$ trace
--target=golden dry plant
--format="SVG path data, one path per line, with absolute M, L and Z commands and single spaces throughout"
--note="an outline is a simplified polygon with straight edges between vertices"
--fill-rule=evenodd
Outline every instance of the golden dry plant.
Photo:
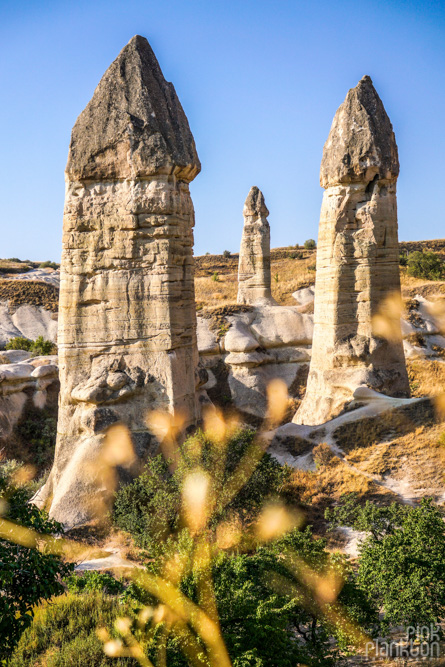
M 146 649 L 150 642 L 157 642 L 156 667 L 167 667 L 167 638 L 176 638 L 190 666 L 228 667 L 232 664 L 221 631 L 212 576 L 212 564 L 220 551 L 234 548 L 241 553 L 281 537 L 302 525 L 303 517 L 300 511 L 289 509 L 285 503 L 277 501 L 265 505 L 251 525 L 241 525 L 239 517 L 223 515 L 222 510 L 227 508 L 252 475 L 267 449 L 267 440 L 261 436 L 279 424 L 288 405 L 287 388 L 281 380 L 275 380 L 268 387 L 268 408 L 264 423 L 227 482 L 223 484 L 217 470 L 225 465 L 229 440 L 240 426 L 237 417 L 227 417 L 215 407 L 207 408 L 203 416 L 203 429 L 206 439 L 216 453 L 211 471 L 202 465 L 200 440 L 192 436 L 181 444 L 183 421 L 182 416 L 156 412 L 148 414 L 147 425 L 158 438 L 162 450 L 173 469 L 182 464 L 185 456 L 188 463 L 182 485 L 179 528 L 176 534 L 169 534 L 170 546 L 161 557 L 155 572 L 137 567 L 126 569 L 125 576 L 149 593 L 153 603 L 142 608 L 135 622 L 127 617 L 117 618 L 114 630 L 120 638 L 111 638 L 110 628 L 97 628 L 97 635 L 104 643 L 104 651 L 108 657 L 133 657 L 144 667 L 152 667 L 153 663 L 147 656 Z M 285 577 L 270 574 L 269 586 L 288 595 L 296 591 L 301 605 L 350 637 L 350 643 L 359 646 L 369 640 L 337 600 L 344 581 L 331 566 L 317 572 L 289 548 L 280 557 L 288 573 Z M 103 480 L 114 489 L 116 484 L 115 467 L 132 459 L 132 451 L 130 433 L 121 424 L 108 431 L 98 465 Z M 61 555 L 72 548 L 69 540 L 40 536 L 33 531 L 0 518 L 0 537 L 33 548 L 42 548 Z M 180 586 L 184 576 L 192 571 L 197 583 L 197 601 L 193 601 L 184 594 Z M 100 501 L 97 505 L 98 513 L 104 512 L 107 505 Z M 189 539 L 180 543 L 179 533 L 185 531 Z

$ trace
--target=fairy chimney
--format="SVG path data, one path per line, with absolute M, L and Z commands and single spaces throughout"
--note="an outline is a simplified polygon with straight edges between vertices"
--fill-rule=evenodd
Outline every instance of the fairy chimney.
M 270 249 L 270 228 L 267 218 L 269 212 L 265 204 L 264 197 L 258 187 L 254 186 L 250 190 L 243 207 L 244 223 L 239 258 L 238 281 L 238 290 L 237 303 L 242 304 L 261 304 L 273 303 L 271 292 Z
M 320 217 L 317 258 L 312 355 L 306 393 L 294 421 L 301 424 L 320 424 L 336 416 L 353 397 L 354 390 L 362 384 L 390 396 L 409 397 L 409 386 L 400 331 L 388 339 L 378 336 L 373 327 L 373 318 L 400 290 L 396 186 L 399 170 L 398 151 L 391 122 L 369 76 L 365 76 L 348 94 L 336 113 L 323 153 L 320 176 L 321 185 L 325 188 Z
M 57 441 L 54 464 L 49 479 L 34 501 L 50 510 L 50 515 L 70 528 L 92 519 L 91 498 L 107 491 L 99 474 L 94 475 L 90 463 L 99 457 L 107 427 L 120 421 L 129 428 L 136 453 L 142 459 L 157 446 L 144 421 L 150 410 L 181 411 L 185 416 L 185 426 L 195 424 L 200 414 L 195 390 L 198 359 L 193 274 L 193 240 L 194 210 L 188 187 L 201 168 L 192 134 L 173 85 L 166 81 L 147 39 L 135 35 L 104 74 L 91 99 L 73 127 L 66 171 L 66 194 L 64 211 L 59 326 L 60 397 Z

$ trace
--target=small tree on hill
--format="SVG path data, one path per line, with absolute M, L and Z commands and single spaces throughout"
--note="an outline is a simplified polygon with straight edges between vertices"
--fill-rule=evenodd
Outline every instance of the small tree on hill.
M 414 277 L 427 279 L 430 280 L 440 280 L 444 274 L 444 264 L 440 257 L 435 253 L 431 251 L 424 252 L 414 251 L 409 255 L 407 263 L 407 270 L 408 274 Z
M 313 239 L 309 239 L 304 242 L 304 248 L 309 250 L 311 249 L 315 249 L 316 247 L 316 241 Z

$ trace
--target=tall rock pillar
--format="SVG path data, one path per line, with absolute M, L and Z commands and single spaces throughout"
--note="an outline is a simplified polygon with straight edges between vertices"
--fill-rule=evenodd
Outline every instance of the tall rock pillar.
M 196 423 L 198 411 L 195 389 L 195 372 L 198 362 L 193 273 L 193 239 L 194 211 L 188 185 L 200 171 L 200 163 L 188 122 L 172 84 L 166 81 L 147 39 L 135 35 L 109 67 L 73 128 L 66 172 L 66 193 L 64 213 L 58 344 L 61 385 L 57 441 L 54 464 L 48 481 L 37 497 L 38 504 L 48 506 L 51 516 L 69 526 L 79 525 L 92 518 L 87 500 L 102 492 L 100 478 L 94 477 L 91 464 L 101 449 L 107 426 L 120 421 L 129 427 L 137 454 L 142 457 L 153 450 L 154 442 L 144 421 L 149 410 L 183 411 L 188 425 Z
M 409 396 L 409 386 L 401 337 L 389 341 L 373 334 L 372 319 L 392 293 L 400 291 L 396 189 L 396 183 L 399 172 L 398 152 L 392 125 L 369 76 L 365 76 L 348 94 L 336 113 L 323 153 L 320 176 L 321 185 L 325 188 L 320 218 L 317 257 L 312 356 L 306 395 L 293 421 L 302 424 L 320 424 L 336 416 L 351 399 L 356 386 L 363 385 L 392 396 Z
M 267 218 L 269 212 L 266 206 L 262 192 L 255 186 L 250 189 L 243 208 L 244 224 L 239 257 L 238 284 L 238 290 L 237 303 L 242 304 L 249 304 L 273 302 L 271 294 L 270 245 L 270 228 Z

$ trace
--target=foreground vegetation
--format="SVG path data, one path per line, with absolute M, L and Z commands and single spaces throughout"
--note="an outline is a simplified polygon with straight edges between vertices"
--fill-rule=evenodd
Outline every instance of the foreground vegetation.
M 395 625 L 437 624 L 445 613 L 445 525 L 441 511 L 428 499 L 415 506 L 362 504 L 355 493 L 346 495 L 325 514 L 331 529 L 345 525 L 367 533 L 355 561 L 327 549 L 327 539 L 313 536 L 310 526 L 304 526 L 305 509 L 296 487 L 290 485 L 293 472 L 264 453 L 255 431 L 235 428 L 221 436 L 211 432 L 197 433 L 185 442 L 176 461 L 159 456 L 149 461 L 141 476 L 117 492 L 111 521 L 134 538 L 142 568 L 119 577 L 97 572 L 77 574 L 56 555 L 13 544 L 2 538 L 0 548 L 13 556 L 8 570 L 0 570 L 1 588 L 9 591 L 0 615 L 7 638 L 2 656 L 10 667 L 41 664 L 50 667 L 124 665 L 172 666 L 230 664 L 213 659 L 205 631 L 196 621 L 197 609 L 218 622 L 218 630 L 234 667 L 294 667 L 296 663 L 319 667 L 336 666 L 343 656 L 360 650 L 367 638 L 386 633 Z M 2 499 L 7 502 L 7 518 L 48 536 L 62 529 L 26 502 L 32 489 L 19 476 L 20 467 L 2 466 Z M 28 591 L 30 558 L 37 586 Z

